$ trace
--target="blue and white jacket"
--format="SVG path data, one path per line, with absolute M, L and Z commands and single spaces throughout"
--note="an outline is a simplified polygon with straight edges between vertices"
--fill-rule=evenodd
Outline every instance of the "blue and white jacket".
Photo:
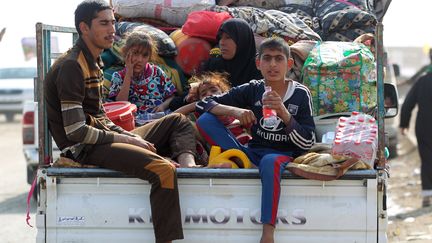
M 295 81 L 291 81 L 283 100 L 285 106 L 292 116 L 289 124 L 285 125 L 279 117 L 275 127 L 265 127 L 263 123 L 262 100 L 265 84 L 264 80 L 253 80 L 248 83 L 233 88 L 227 93 L 217 96 L 208 97 L 196 104 L 196 110 L 201 113 L 209 111 L 216 105 L 221 104 L 243 108 L 252 110 L 257 120 L 257 124 L 253 124 L 251 129 L 252 135 L 252 139 L 249 143 L 249 147 L 262 148 L 270 148 L 282 151 L 288 151 L 293 152 L 295 156 L 299 155 L 310 149 L 315 142 L 315 126 L 312 114 L 312 101 L 310 92 L 307 87 Z

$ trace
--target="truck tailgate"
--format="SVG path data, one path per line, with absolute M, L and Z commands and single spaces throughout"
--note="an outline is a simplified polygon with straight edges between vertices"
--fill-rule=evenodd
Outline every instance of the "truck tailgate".
M 38 210 L 37 221 L 38 232 L 36 242 L 155 242 L 151 221 L 149 199 L 150 187 L 147 182 L 105 169 L 46 168 L 38 173 L 43 180 Z M 355 242 L 377 242 L 378 225 L 377 220 L 377 176 L 374 170 L 350 171 L 339 180 L 326 182 L 302 179 L 286 171 L 283 175 L 280 202 L 275 237 L 276 242 L 316 243 Z M 222 169 L 177 169 L 185 239 L 186 243 L 211 242 L 237 243 L 258 242 L 261 234 L 260 211 L 261 184 L 257 169 L 226 170 Z

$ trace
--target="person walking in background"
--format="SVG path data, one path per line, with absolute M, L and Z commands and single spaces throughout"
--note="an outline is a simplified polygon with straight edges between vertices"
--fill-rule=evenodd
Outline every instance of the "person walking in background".
M 194 129 L 186 117 L 180 114 L 172 114 L 130 132 L 124 130 L 110 121 L 103 110 L 101 89 L 103 81 L 102 66 L 100 55 L 104 49 L 111 48 L 114 41 L 115 27 L 115 20 L 112 8 L 103 0 L 86 0 L 79 4 L 75 11 L 75 26 L 79 36 L 74 46 L 54 63 L 46 77 L 44 94 L 47 107 L 48 127 L 63 156 L 83 164 L 90 164 L 118 171 L 148 181 L 151 185 L 150 202 L 156 242 L 170 242 L 177 239 L 183 239 L 183 235 L 176 170 L 173 164 L 168 160 L 156 153 L 169 148 L 173 157 L 179 161 L 188 160 L 194 164 L 195 144 Z
M 418 110 L 416 120 L 415 131 L 421 162 L 421 172 L 422 194 L 423 199 L 422 204 L 423 207 L 427 207 L 432 205 L 432 94 L 431 96 L 432 88 L 432 69 L 429 69 L 415 82 L 408 93 L 402 106 L 399 126 L 402 135 L 406 135 L 408 130 L 412 111 L 417 104 Z

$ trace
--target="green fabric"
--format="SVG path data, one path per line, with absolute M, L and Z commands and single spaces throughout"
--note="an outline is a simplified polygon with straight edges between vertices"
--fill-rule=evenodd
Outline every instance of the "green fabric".
M 304 84 L 310 89 L 312 96 L 314 115 L 319 115 L 342 112 L 359 111 L 365 112 L 370 108 L 376 105 L 376 77 L 375 60 L 373 55 L 367 47 L 362 44 L 349 42 L 318 42 L 309 55 L 304 64 L 302 72 Z

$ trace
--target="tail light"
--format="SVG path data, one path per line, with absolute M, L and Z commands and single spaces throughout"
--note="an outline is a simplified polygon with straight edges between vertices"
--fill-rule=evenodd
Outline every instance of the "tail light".
M 22 120 L 23 125 L 22 128 L 22 132 L 23 144 L 33 144 L 35 143 L 35 139 L 34 134 L 35 136 L 34 121 L 34 112 L 32 111 L 28 111 L 24 113 Z

